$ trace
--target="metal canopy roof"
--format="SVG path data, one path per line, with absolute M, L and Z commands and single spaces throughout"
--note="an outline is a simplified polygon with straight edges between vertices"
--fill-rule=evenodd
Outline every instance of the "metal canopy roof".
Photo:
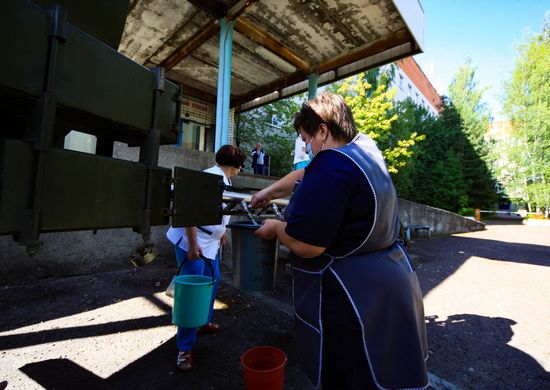
M 167 78 L 183 87 L 183 94 L 216 104 L 220 38 L 218 21 L 223 18 L 236 21 L 233 34 L 230 107 L 238 112 L 247 110 L 308 90 L 308 74 L 319 75 L 318 84 L 322 86 L 355 74 L 422 52 L 424 29 L 424 13 L 418 0 L 164 0 L 132 0 L 119 50 L 122 54 L 147 67 L 161 66 L 167 69 Z

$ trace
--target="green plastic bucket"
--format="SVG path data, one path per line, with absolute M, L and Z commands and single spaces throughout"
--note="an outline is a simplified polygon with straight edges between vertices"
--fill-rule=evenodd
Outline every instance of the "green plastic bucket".
M 254 225 L 252 221 L 235 221 L 226 226 L 231 228 L 233 251 L 233 261 L 234 283 L 235 287 L 244 291 L 263 291 L 275 289 L 276 284 L 276 272 L 278 256 L 278 240 L 272 241 L 267 241 L 253 234 L 260 226 Z
M 175 278 L 174 297 L 174 302 L 172 316 L 172 323 L 180 327 L 189 328 L 199 327 L 207 323 L 210 309 L 214 283 L 211 277 L 196 275 L 180 275 Z

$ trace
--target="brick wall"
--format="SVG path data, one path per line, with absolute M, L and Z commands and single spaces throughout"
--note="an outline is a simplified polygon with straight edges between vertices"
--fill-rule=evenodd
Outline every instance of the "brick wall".
M 418 65 L 412 57 L 408 57 L 404 59 L 396 62 L 398 65 L 424 96 L 429 103 L 437 110 L 439 111 L 437 105 L 441 104 L 442 102 L 441 98 L 437 92 Z

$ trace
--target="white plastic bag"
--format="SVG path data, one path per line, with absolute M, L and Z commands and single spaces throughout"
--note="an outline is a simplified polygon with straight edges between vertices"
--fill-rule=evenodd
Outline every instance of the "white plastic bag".
M 169 297 L 173 298 L 174 297 L 175 281 L 176 276 L 174 276 L 171 281 L 165 292 L 165 294 Z

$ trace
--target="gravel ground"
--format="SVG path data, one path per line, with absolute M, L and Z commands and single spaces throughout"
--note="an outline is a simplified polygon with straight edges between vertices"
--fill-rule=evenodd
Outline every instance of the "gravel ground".
M 200 336 L 194 349 L 195 367 L 193 371 L 182 373 L 175 366 L 177 352 L 171 316 L 172 300 L 163 293 L 176 269 L 171 265 L 152 263 L 144 267 L 100 274 L 48 279 L 0 286 L 0 380 L 9 380 L 8 389 L 201 389 L 244 389 L 244 382 L 240 356 L 249 349 L 261 345 L 275 346 L 283 350 L 289 358 L 285 370 L 285 390 L 308 389 L 307 381 L 300 367 L 295 349 L 289 274 L 281 271 L 275 290 L 263 293 L 245 293 L 233 287 L 231 263 L 223 261 L 221 265 L 222 275 L 214 320 L 222 327 L 217 333 Z M 488 224 L 486 231 L 413 240 L 408 250 L 416 256 L 418 273 L 424 294 L 430 353 L 428 364 L 433 389 L 550 389 L 550 282 L 550 228 L 525 226 L 513 220 L 497 220 Z

